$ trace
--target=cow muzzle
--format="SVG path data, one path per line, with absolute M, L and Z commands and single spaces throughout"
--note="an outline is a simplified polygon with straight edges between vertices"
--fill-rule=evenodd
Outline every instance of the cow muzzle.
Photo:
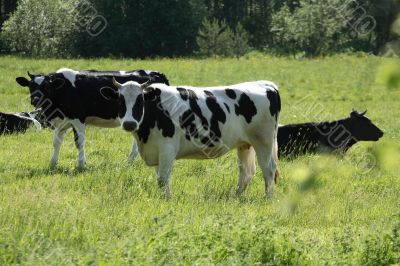
M 135 131 L 136 130 L 138 126 L 136 122 L 128 121 L 130 122 L 123 122 L 122 126 L 124 130 L 131 132 Z

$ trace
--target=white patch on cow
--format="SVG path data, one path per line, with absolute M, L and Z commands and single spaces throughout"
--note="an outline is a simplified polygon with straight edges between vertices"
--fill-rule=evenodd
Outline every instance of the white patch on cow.
M 133 107 L 136 101 L 137 97 L 142 95 L 142 90 L 140 84 L 134 81 L 129 81 L 124 84 L 124 87 L 120 90 L 120 94 L 124 96 L 125 99 L 126 111 L 125 115 L 122 120 L 124 122 L 135 122 L 139 125 L 141 123 L 143 119 L 143 114 L 142 116 L 140 120 L 141 121 L 136 121 L 133 117 L 133 112 L 132 114 Z
M 34 78 L 34 82 L 39 85 L 43 84 L 42 83 L 45 79 L 45 77 L 43 76 L 39 76 Z
M 126 71 L 120 71 L 118 72 L 122 75 L 126 75 Z
M 119 118 L 111 119 L 103 119 L 96 117 L 87 117 L 85 121 L 87 124 L 99 127 L 110 128 L 112 128 L 120 126 L 120 122 Z
M 58 70 L 57 73 L 62 73 L 66 79 L 70 81 L 70 82 L 75 88 L 76 75 L 80 74 L 79 73 L 79 71 L 77 71 L 70 69 L 66 68 L 62 68 Z
M 84 148 L 85 142 L 85 124 L 81 123 L 77 118 L 70 122 L 75 130 L 75 134 L 74 138 L 75 140 L 75 144 L 78 150 L 78 168 L 84 168 L 86 164 L 86 160 Z
M 70 122 L 71 120 L 66 118 L 62 119 L 58 117 L 52 119 L 48 122 L 50 123 L 52 127 L 62 129 L 64 130 L 70 128 L 71 126 Z
M 20 114 L 13 114 L 16 116 L 22 119 L 28 120 L 32 122 L 35 126 L 37 130 L 38 131 L 42 129 L 42 127 L 40 123 L 35 119 L 35 115 L 33 114 L 28 113 L 29 117 L 24 116 Z

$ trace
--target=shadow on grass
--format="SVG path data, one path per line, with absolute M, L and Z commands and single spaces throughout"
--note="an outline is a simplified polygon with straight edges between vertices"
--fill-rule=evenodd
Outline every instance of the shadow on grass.
M 17 172 L 15 175 L 15 179 L 31 179 L 39 177 L 48 176 L 61 175 L 73 177 L 85 172 L 91 171 L 95 167 L 87 167 L 83 169 L 77 168 L 73 168 L 61 166 L 59 166 L 53 169 L 47 166 L 48 167 L 30 167 L 22 169 L 17 170 Z

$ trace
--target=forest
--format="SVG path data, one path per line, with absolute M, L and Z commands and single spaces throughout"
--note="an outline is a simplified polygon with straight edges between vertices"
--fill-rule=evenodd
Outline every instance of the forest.
M 255 50 L 277 55 L 302 55 L 310 57 L 321 56 L 337 53 L 347 53 L 359 51 L 376 54 L 384 54 L 388 47 L 398 47 L 400 33 L 398 15 L 400 11 L 400 1 L 396 0 L 289 0 L 167 0 L 159 1 L 137 0 L 17 0 L 1 0 L 1 18 L 0 49 L 3 54 L 15 54 L 38 57 L 132 57 L 137 58 L 191 56 L 241 56 L 251 50 Z

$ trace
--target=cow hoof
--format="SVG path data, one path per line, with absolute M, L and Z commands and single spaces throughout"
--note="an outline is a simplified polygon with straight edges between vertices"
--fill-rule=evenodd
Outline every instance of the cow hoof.
M 57 161 L 50 161 L 49 166 L 50 169 L 53 170 L 57 167 Z
M 241 197 L 241 196 L 243 192 L 243 190 L 238 190 L 240 189 L 236 190 L 236 197 Z
M 277 169 L 276 169 L 274 177 L 275 184 L 278 184 L 281 179 L 282 181 L 283 177 L 281 175 L 279 170 Z
M 272 191 L 267 191 L 266 194 L 265 193 L 267 199 L 272 199 L 273 197 L 274 192 Z
M 77 170 L 80 171 L 84 170 L 86 167 L 86 163 L 84 162 L 79 162 L 77 166 Z
M 170 192 L 165 192 L 164 196 L 165 198 L 165 200 L 169 200 L 173 197 L 172 196 Z
M 133 162 L 135 158 L 128 158 L 126 162 L 127 165 L 129 165 L 133 164 Z

